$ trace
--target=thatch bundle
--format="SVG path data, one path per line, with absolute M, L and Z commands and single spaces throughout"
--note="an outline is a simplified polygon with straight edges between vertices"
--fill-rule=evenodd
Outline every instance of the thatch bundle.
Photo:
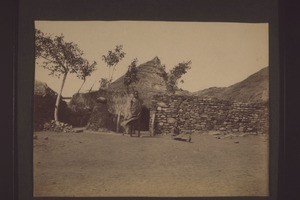
M 96 105 L 94 107 L 91 113 L 89 120 L 88 119 L 87 129 L 90 129 L 96 131 L 103 130 L 112 129 L 113 125 L 112 126 L 114 119 L 113 121 L 113 116 L 108 110 L 108 106 L 104 97 L 101 97 L 99 103 Z

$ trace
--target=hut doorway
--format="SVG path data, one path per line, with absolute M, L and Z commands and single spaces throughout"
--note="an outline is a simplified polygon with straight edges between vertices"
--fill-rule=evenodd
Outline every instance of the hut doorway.
M 141 131 L 149 131 L 150 115 L 150 111 L 147 107 L 143 105 L 142 107 L 141 116 L 141 121 L 140 128 L 141 126 Z

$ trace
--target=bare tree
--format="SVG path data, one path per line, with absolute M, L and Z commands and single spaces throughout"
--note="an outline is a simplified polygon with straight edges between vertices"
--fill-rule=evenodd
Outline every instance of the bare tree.
M 76 77 L 85 77 L 91 74 L 94 70 L 95 62 L 91 66 L 87 60 L 83 58 L 83 51 L 79 49 L 78 45 L 72 42 L 68 42 L 64 41 L 64 35 L 56 36 L 52 37 L 51 35 L 43 33 L 42 31 L 35 29 L 35 55 L 37 63 L 42 65 L 40 66 L 50 71 L 50 75 L 57 76 L 55 77 L 59 78 L 63 76 L 60 89 L 58 93 L 55 106 L 54 117 L 54 121 L 59 121 L 58 116 L 58 110 L 62 92 L 65 84 L 66 78 L 69 73 L 78 75 Z M 40 63 L 39 62 L 38 58 L 42 59 Z

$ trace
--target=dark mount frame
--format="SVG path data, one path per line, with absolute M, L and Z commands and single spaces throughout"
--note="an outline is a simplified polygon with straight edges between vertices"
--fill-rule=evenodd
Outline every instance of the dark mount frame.
M 230 22 L 253 23 L 269 23 L 269 55 L 270 77 L 270 168 L 270 197 L 227 197 L 217 199 L 278 199 L 278 182 L 279 142 L 282 137 L 282 132 L 281 121 L 279 113 L 281 112 L 280 91 L 282 87 L 280 84 L 283 74 L 279 64 L 279 33 L 278 0 L 208 0 L 204 1 L 196 0 L 91 0 L 19 0 L 18 37 L 18 42 L 16 78 L 17 116 L 16 124 L 17 166 L 17 174 L 15 186 L 16 198 L 21 200 L 33 199 L 33 172 L 32 168 L 33 152 L 32 148 L 33 144 L 33 125 L 32 121 L 33 101 L 34 71 L 34 20 L 78 21 L 103 20 L 137 20 L 166 21 L 190 21 L 213 22 Z M 34 198 L 37 199 L 50 199 L 48 198 Z M 78 199 L 91 199 L 89 198 L 75 198 Z

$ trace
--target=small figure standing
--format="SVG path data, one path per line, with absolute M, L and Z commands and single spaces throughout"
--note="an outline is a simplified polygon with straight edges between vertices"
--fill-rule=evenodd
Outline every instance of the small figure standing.
M 135 130 L 138 130 L 138 135 L 140 138 L 140 118 L 142 107 L 142 102 L 139 98 L 139 96 L 138 91 L 134 91 L 133 95 L 130 99 L 128 105 L 128 111 L 129 111 L 127 116 L 123 122 L 121 124 L 125 129 L 126 133 L 130 134 L 131 137 Z

